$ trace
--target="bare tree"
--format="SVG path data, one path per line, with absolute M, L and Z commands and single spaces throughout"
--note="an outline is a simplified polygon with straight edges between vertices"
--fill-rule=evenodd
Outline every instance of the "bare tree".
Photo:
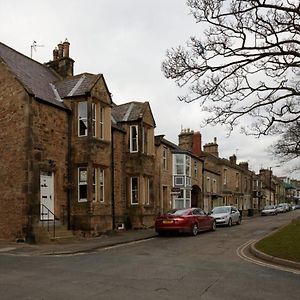
M 296 122 L 293 124 L 289 125 L 287 129 L 282 135 L 280 139 L 270 148 L 270 152 L 280 159 L 282 163 L 295 159 L 300 157 L 300 122 Z M 294 167 L 295 169 L 299 169 L 299 165 L 295 165 Z
M 258 136 L 279 133 L 290 124 L 299 124 L 300 116 L 300 13 L 300 4 L 298 0 L 187 0 L 187 4 L 201 31 L 199 37 L 191 37 L 185 47 L 181 46 L 168 50 L 165 59 L 162 64 L 162 69 L 166 77 L 175 80 L 179 86 L 187 88 L 187 93 L 178 99 L 188 102 L 199 100 L 204 111 L 209 112 L 204 124 L 222 124 L 227 125 L 230 131 L 237 125 L 247 134 L 253 134 Z

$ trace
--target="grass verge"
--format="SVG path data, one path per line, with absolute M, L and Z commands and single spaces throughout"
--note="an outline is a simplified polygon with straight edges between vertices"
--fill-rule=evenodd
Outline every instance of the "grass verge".
M 288 225 L 280 230 L 256 243 L 256 247 L 258 250 L 270 255 L 284 259 L 300 262 L 300 220 L 294 220 Z

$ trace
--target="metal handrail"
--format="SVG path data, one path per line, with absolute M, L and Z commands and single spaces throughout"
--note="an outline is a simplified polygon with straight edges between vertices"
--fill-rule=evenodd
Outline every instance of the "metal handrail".
M 41 204 L 42 216 L 46 215 L 47 217 L 48 215 L 47 221 L 46 219 L 47 223 L 47 229 L 49 233 L 50 231 L 50 222 L 49 217 L 50 215 L 53 216 L 53 236 L 55 239 L 55 221 L 56 217 L 54 213 L 47 207 L 43 204 Z M 42 222 L 42 227 L 44 227 L 44 222 Z M 44 214 L 44 209 L 46 209 L 46 211 Z M 45 221 L 43 218 L 42 221 Z

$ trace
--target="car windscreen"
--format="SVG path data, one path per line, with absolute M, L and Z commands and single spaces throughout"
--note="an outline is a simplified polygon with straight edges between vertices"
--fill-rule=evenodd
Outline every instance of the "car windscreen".
M 230 208 L 228 207 L 215 207 L 212 211 L 213 214 L 226 213 L 230 212 Z
M 264 209 L 274 209 L 275 207 L 271 205 L 272 206 L 265 206 Z
M 190 210 L 185 209 L 182 209 L 178 210 L 172 210 L 167 212 L 167 214 L 169 214 L 179 216 L 188 214 L 190 211 Z

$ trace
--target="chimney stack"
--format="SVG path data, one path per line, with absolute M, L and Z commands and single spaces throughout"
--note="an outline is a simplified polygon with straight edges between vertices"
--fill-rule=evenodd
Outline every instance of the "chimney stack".
M 66 38 L 63 44 L 61 41 L 56 48 L 53 51 L 53 61 L 49 61 L 46 65 L 51 68 L 56 72 L 63 78 L 73 76 L 73 71 L 74 61 L 73 59 L 69 57 L 69 54 L 70 44 Z
M 214 142 L 205 144 L 203 147 L 203 151 L 211 154 L 217 157 L 219 157 L 218 146 L 217 142 L 217 138 L 215 136 L 214 138 Z
M 198 131 L 194 133 L 192 141 L 192 153 L 195 155 L 200 156 L 202 152 L 202 137 L 200 132 Z
M 233 154 L 233 155 L 229 157 L 230 163 L 232 164 L 236 164 L 237 158 L 235 154 Z

